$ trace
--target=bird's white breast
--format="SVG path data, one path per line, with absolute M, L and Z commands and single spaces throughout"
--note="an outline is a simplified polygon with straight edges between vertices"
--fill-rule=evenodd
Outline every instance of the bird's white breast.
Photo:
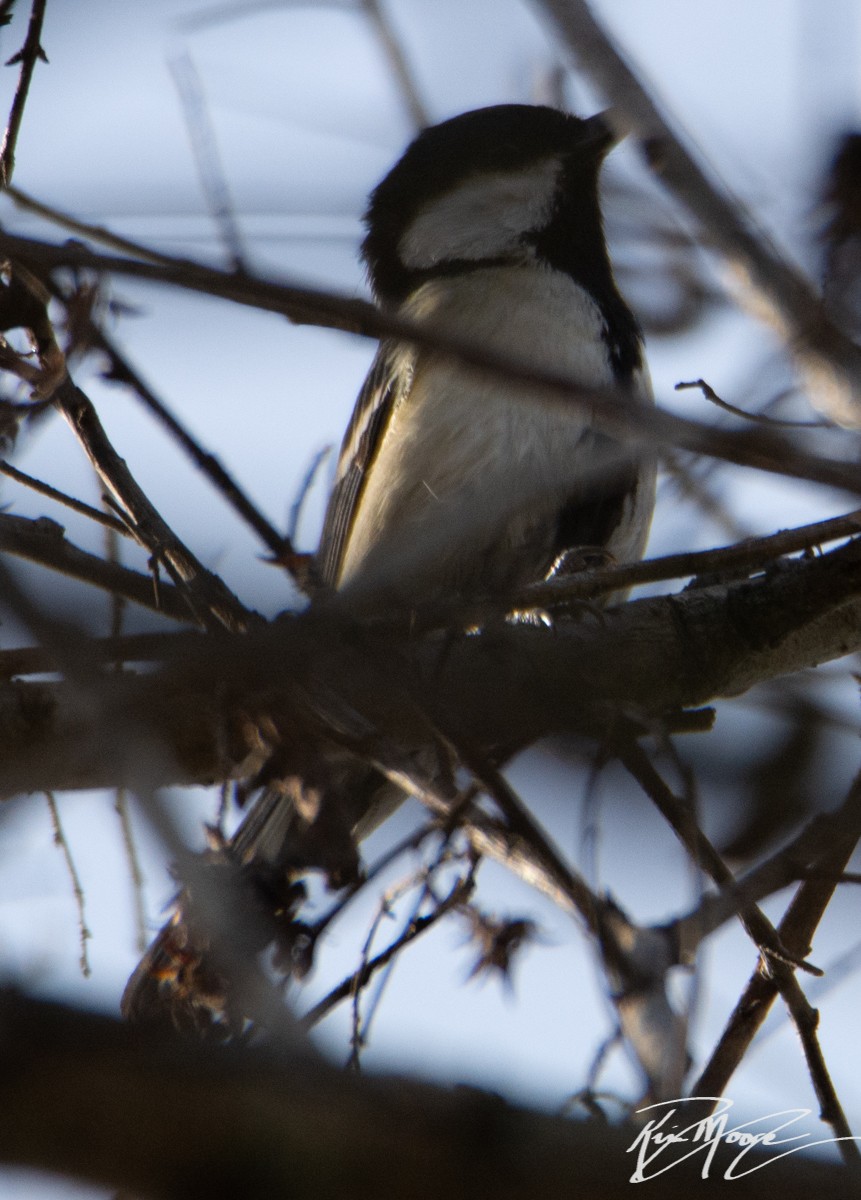
M 480 563 L 482 548 L 503 539 L 515 554 L 518 540 L 546 514 L 548 521 L 594 466 L 581 445 L 589 414 L 579 407 L 564 405 L 523 383 L 510 383 L 437 356 L 421 355 L 410 392 L 393 414 L 365 488 L 344 555 L 340 585 L 392 587 L 416 598 L 439 577 L 469 577 L 471 563 Z M 612 386 L 614 381 L 602 335 L 603 320 L 595 302 L 567 275 L 537 266 L 484 269 L 426 283 L 401 309 L 404 315 L 546 371 L 560 371 L 590 386 Z

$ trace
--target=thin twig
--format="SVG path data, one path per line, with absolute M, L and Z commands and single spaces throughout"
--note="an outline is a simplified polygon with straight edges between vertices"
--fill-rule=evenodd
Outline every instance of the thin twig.
M 406 59 L 403 50 L 390 22 L 383 12 L 377 0 L 361 0 L 361 5 L 385 55 L 416 132 L 420 131 L 430 123 L 429 115 L 420 97 L 417 85 Z
M 223 626 L 236 630 L 246 630 L 258 617 L 244 607 L 218 576 L 207 570 L 183 544 L 163 519 L 133 477 L 125 461 L 114 449 L 89 398 L 74 383 L 68 373 L 47 312 L 47 294 L 36 276 L 18 265 L 11 278 L 22 294 L 22 303 L 29 302 L 33 313 L 27 315 L 27 322 L 38 326 L 40 363 L 45 369 L 45 381 L 40 387 L 63 415 L 85 452 L 98 477 L 115 501 L 134 535 L 150 552 L 156 587 L 159 567 L 162 563 L 186 599 L 190 612 L 201 625 L 211 629 Z
M 85 898 L 79 875 L 76 868 L 67 839 L 63 830 L 56 800 L 52 792 L 46 790 L 44 794 L 47 801 L 51 819 L 54 841 L 63 854 L 75 898 L 78 920 L 80 955 L 79 962 L 81 971 L 84 977 L 89 977 L 91 973 L 87 943 L 92 936 L 86 922 L 85 911 Z
M 145 951 L 149 940 L 148 925 L 144 896 L 145 882 L 130 817 L 127 788 L 118 788 L 115 793 L 114 808 L 119 820 L 124 853 L 132 884 L 132 895 L 135 921 L 136 947 L 141 954 Z
M 331 444 L 323 447 L 314 455 L 302 480 L 290 509 L 288 520 L 288 532 L 285 540 L 291 548 L 297 538 L 299 522 L 301 518 L 302 510 L 320 469 L 330 455 L 333 448 Z
M 502 775 L 489 761 L 482 761 L 478 755 L 462 746 L 458 746 L 461 759 L 482 787 L 498 806 L 514 837 L 524 842 L 566 895 L 592 934 L 600 934 L 603 902 L 588 886 L 583 879 L 569 867 Z
M 116 517 L 72 497 L 48 484 L 41 481 L 21 471 L 6 461 L 0 461 L 0 473 L 4 474 L 32 490 L 53 500 L 124 536 L 131 536 L 128 526 Z
M 0 550 L 37 563 L 49 569 L 127 598 L 143 606 L 180 621 L 190 621 L 189 608 L 180 591 L 171 584 L 161 586 L 158 597 L 154 597 L 151 577 L 126 567 L 111 564 L 68 541 L 61 525 L 45 517 L 31 519 L 0 512 Z
M 384 915 L 392 915 L 392 907 L 400 896 L 411 890 L 420 882 L 421 886 L 410 913 L 403 925 L 406 933 L 420 918 L 421 910 L 427 901 L 433 902 L 434 910 L 439 907 L 440 902 L 432 887 L 432 879 L 444 867 L 450 865 L 452 856 L 450 844 L 452 829 L 442 839 L 434 860 L 422 869 L 416 876 L 386 893 L 381 902 L 378 920 L 371 929 L 362 952 L 362 965 L 366 965 L 379 922 Z M 383 995 L 392 977 L 397 959 L 393 958 L 385 966 L 364 1014 L 364 1020 L 360 1020 L 360 1010 L 359 1003 L 362 989 L 357 986 L 353 1003 L 353 1029 L 351 1042 L 352 1048 L 350 1063 L 356 1070 L 360 1067 L 360 1051 L 367 1045 L 373 1021 L 380 1007 Z M 474 882 L 479 859 L 472 857 L 467 875 L 457 882 L 456 886 Z
M 383 920 L 393 916 L 392 907 L 401 897 L 405 891 L 415 886 L 415 878 L 389 889 L 381 896 L 360 952 L 359 966 L 353 978 L 353 987 L 350 998 L 351 1002 L 351 1023 L 349 1068 L 355 1071 L 360 1069 L 361 1051 L 365 1043 L 365 1034 L 362 1029 L 360 1001 L 364 988 L 362 981 L 371 958 L 371 949 Z M 381 986 L 382 988 L 390 977 L 396 959 L 392 957 L 385 968 Z M 406 925 L 408 931 L 418 914 L 414 911 Z M 378 988 L 378 995 L 382 994 Z
M 139 953 L 144 953 L 148 941 L 146 912 L 144 898 L 144 887 L 145 883 L 131 822 L 127 789 L 119 786 L 114 793 L 114 809 L 119 819 L 124 853 L 132 884 L 132 896 L 136 933 L 136 945 Z M 111 612 L 110 639 L 116 643 L 121 639 L 126 603 L 124 597 L 114 591 L 111 595 Z M 117 534 L 111 527 L 105 531 L 105 549 L 107 561 L 114 566 L 120 566 L 120 552 Z M 118 671 L 123 669 L 122 660 L 117 660 L 114 668 Z
M 820 1105 L 820 1119 L 831 1126 L 838 1141 L 838 1149 L 846 1165 L 857 1170 L 861 1167 L 861 1154 L 834 1086 L 817 1033 L 819 1022 L 819 1012 L 810 1005 L 801 988 L 780 989 L 801 1042 L 810 1077 Z
M 764 977 L 759 970 L 753 974 L 707 1064 L 690 1093 L 702 1096 L 722 1094 L 767 1015 L 778 992 L 777 973 L 791 974 L 790 969 L 775 964 L 772 978 Z M 815 865 L 815 878 L 806 880 L 799 888 L 778 927 L 781 942 L 795 953 L 807 954 L 814 934 L 838 886 L 842 872 L 854 852 L 858 839 L 855 830 L 850 829 L 842 834 L 833 834 L 830 847 Z M 861 794 L 861 776 L 850 791 L 846 804 L 853 804 Z
M 0 556 L 0 600 L 23 624 L 38 643 L 47 649 L 54 661 L 56 667 L 88 693 L 96 673 L 90 653 L 91 640 L 79 626 L 66 619 L 56 618 L 42 606 L 30 591 L 21 586 L 5 561 Z
M 392 337 L 443 352 L 455 359 L 495 375 L 529 383 L 544 393 L 543 401 L 588 407 L 594 425 L 610 434 L 658 450 L 668 445 L 787 477 L 808 479 L 855 493 L 861 492 L 861 478 L 856 465 L 807 453 L 786 439 L 765 430 L 739 431 L 714 428 L 664 410 L 632 402 L 631 397 L 609 389 L 587 388 L 558 372 L 538 370 L 510 356 L 488 352 L 486 348 L 460 336 L 442 335 L 427 326 L 383 311 L 370 303 L 317 289 L 282 284 L 241 273 L 223 271 L 183 259 L 155 263 L 96 253 L 75 244 L 59 246 L 0 232 L 0 250 L 39 269 L 50 269 L 62 265 L 117 273 L 158 282 L 227 299 L 262 310 L 281 313 L 294 321 L 343 330 L 369 337 Z
M 37 60 L 48 61 L 41 44 L 41 36 L 46 7 L 46 0 L 33 0 L 27 34 L 22 49 L 8 61 L 7 65 L 21 62 L 21 71 L 0 150 L 0 187 L 7 187 L 11 181 L 14 170 L 15 150 L 34 70 Z
M 636 741 L 615 748 L 619 760 L 662 815 L 688 852 L 695 867 L 703 871 L 721 888 L 733 888 L 735 877 L 705 834 L 698 827 L 693 812 L 676 797 L 657 770 L 643 747 Z M 792 953 L 782 944 L 777 931 L 762 911 L 756 905 L 739 902 L 738 913 L 741 923 L 759 951 L 772 959 L 789 963 L 815 976 L 821 976 L 823 972 Z M 681 961 L 689 961 L 693 955 L 695 946 L 681 946 Z
M 821 419 L 807 420 L 799 420 L 776 418 L 764 413 L 751 413 L 723 400 L 703 378 L 690 381 L 677 383 L 673 389 L 677 391 L 699 389 L 705 398 L 719 408 L 731 414 L 753 423 L 776 428 L 812 428 L 817 429 L 834 428 L 833 422 Z
M 126 606 L 126 598 L 118 593 L 112 593 L 110 606 L 111 610 L 110 631 L 109 637 L 117 639 L 123 634 L 123 622 Z M 109 526 L 104 530 L 104 544 L 106 561 L 114 567 L 122 566 L 120 559 L 120 544 L 116 528 Z M 128 533 L 127 527 L 123 526 L 122 531 Z M 104 497 L 105 510 L 108 506 L 107 501 Z
M 170 255 L 165 255 L 139 242 L 122 236 L 103 226 L 85 222 L 62 210 L 39 200 L 14 185 L 7 185 L 5 192 L 18 208 L 32 213 L 56 224 L 82 238 L 90 239 L 121 253 L 159 264 L 168 264 L 172 261 Z
M 269 549 L 275 562 L 288 565 L 296 555 L 291 539 L 280 534 L 259 510 L 241 486 L 215 455 L 205 449 L 158 396 L 107 335 L 92 323 L 89 330 L 94 345 L 107 354 L 111 362 L 109 377 L 112 381 L 129 386 L 145 406 L 170 433 L 182 449 Z
M 550 607 L 555 603 L 570 599 L 589 598 L 643 584 L 673 579 L 734 572 L 742 568 L 749 571 L 761 569 L 783 556 L 854 535 L 861 531 L 861 508 L 841 516 L 710 550 L 681 553 L 583 572 L 569 578 L 553 579 L 531 587 L 519 595 L 518 604 Z
M 842 847 L 847 840 L 856 843 L 861 835 L 861 785 L 854 785 L 847 797 L 836 811 L 818 815 L 808 822 L 796 836 L 779 850 L 719 892 L 704 896 L 696 909 L 674 922 L 677 934 L 684 944 L 689 937 L 695 942 L 710 934 L 735 915 L 739 908 L 759 901 L 797 882 L 811 865 L 821 871 L 823 861 L 830 861 L 830 852 L 834 846 Z M 818 885 L 831 891 L 838 885 L 833 879 Z
M 385 966 L 398 952 L 424 934 L 449 912 L 467 900 L 472 890 L 472 872 L 456 882 L 449 893 L 432 913 L 419 918 L 382 952 L 365 964 L 363 968 L 347 977 L 299 1019 L 301 1028 L 307 1030 L 316 1024 L 341 1002 L 351 996 L 356 986 L 363 987 L 381 967 Z
M 54 401 L 75 434 L 102 481 L 127 515 L 137 537 L 166 569 L 186 599 L 191 613 L 206 628 L 246 629 L 254 620 L 254 614 L 244 607 L 218 576 L 207 570 L 177 537 L 146 496 L 111 443 L 90 400 L 67 376 L 56 390 Z
M 704 238 L 725 260 L 745 287 L 754 293 L 756 313 L 775 326 L 812 380 L 815 404 L 836 421 L 858 425 L 861 388 L 861 351 L 828 317 L 821 302 L 808 280 L 782 256 L 773 242 L 757 229 L 738 201 L 718 189 L 687 150 L 602 25 L 594 17 L 586 0 L 536 0 L 583 70 L 613 104 L 611 120 L 638 136 L 646 161 L 661 182 L 694 217 Z
M 434 821 L 425 824 L 399 842 L 383 855 L 370 867 L 365 870 L 360 880 L 350 886 L 337 900 L 328 911 L 311 926 L 311 936 L 315 940 L 343 913 L 358 893 L 362 890 L 402 855 L 411 850 L 417 850 L 426 839 L 439 831 L 439 824 Z
M 201 80 L 192 60 L 187 53 L 170 61 L 169 66 L 182 106 L 200 183 L 210 214 L 219 230 L 233 269 L 242 271 L 245 257 L 235 211 L 221 163 L 215 133 L 210 121 Z

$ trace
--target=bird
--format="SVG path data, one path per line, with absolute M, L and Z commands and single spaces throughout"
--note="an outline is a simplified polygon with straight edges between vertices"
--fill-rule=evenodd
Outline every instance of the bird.
M 464 365 L 440 352 L 389 339 L 382 342 L 362 388 L 343 440 L 316 561 L 321 584 L 368 611 L 386 612 L 445 598 L 506 597 L 556 571 L 575 547 L 598 547 L 625 562 L 643 555 L 655 501 L 655 461 L 595 429 L 588 408 L 547 396 L 539 387 Z M 599 194 L 599 173 L 616 136 L 604 113 L 584 119 L 544 105 L 503 104 L 467 112 L 422 130 L 370 196 L 362 253 L 376 302 L 385 312 L 516 361 L 527 368 L 561 373 L 585 387 L 618 389 L 643 405 L 653 398 L 640 327 L 616 286 L 605 240 Z
M 495 599 L 505 608 L 523 587 L 562 570 L 572 550 L 598 547 L 622 561 L 642 556 L 655 499 L 655 463 L 641 448 L 615 440 L 595 426 L 587 406 L 546 394 L 539 385 L 468 365 L 439 349 L 389 338 L 381 342 L 346 429 L 314 563 L 321 605 L 333 598 L 363 615 L 382 616 L 445 600 Z M 526 368 L 563 374 L 585 388 L 616 389 L 640 407 L 652 401 L 640 327 L 615 284 L 603 229 L 599 192 L 600 167 L 616 139 L 605 114 L 582 118 L 545 106 L 505 104 L 464 113 L 422 130 L 370 195 L 362 253 L 376 302 L 382 310 L 426 329 L 514 359 Z M 356 871 L 355 844 L 405 797 L 371 765 L 337 749 L 326 761 L 281 764 L 283 780 L 271 773 L 224 852 L 261 897 L 285 894 L 275 907 L 290 914 L 297 897 L 292 882 L 299 867 Z M 228 989 L 206 952 L 210 936 L 195 919 L 193 896 L 182 891 L 171 922 L 159 934 L 128 983 L 121 1008 L 133 1020 L 163 1019 L 202 1030 L 230 1028 Z

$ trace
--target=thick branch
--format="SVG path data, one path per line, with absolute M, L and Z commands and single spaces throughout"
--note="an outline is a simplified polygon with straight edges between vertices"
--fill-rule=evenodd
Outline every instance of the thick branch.
M 628 1200 L 636 1156 L 626 1153 L 638 1131 L 597 1122 L 586 1124 L 518 1109 L 474 1089 L 446 1089 L 398 1079 L 366 1079 L 336 1071 L 311 1056 L 212 1047 L 121 1024 L 114 1020 L 7 993 L 0 1000 L 0 1161 L 28 1165 L 159 1198 L 204 1197 L 208 1200 L 240 1200 L 260 1196 L 289 1196 L 298 1200 L 342 1197 L 471 1200 L 480 1195 L 504 1199 L 576 1195 L 583 1200 Z M 857 1182 L 842 1167 L 772 1150 L 764 1156 L 745 1156 L 739 1169 L 751 1171 L 731 1183 L 733 1197 L 748 1200 L 762 1196 L 764 1162 L 769 1189 L 787 1200 L 826 1194 L 833 1200 L 856 1196 Z M 660 1193 L 666 1200 L 687 1198 L 704 1186 L 700 1176 L 708 1146 L 661 1178 Z M 710 1175 L 719 1181 L 740 1147 L 719 1147 Z
M 623 716 L 643 722 L 746 690 L 757 683 L 845 655 L 861 646 L 861 541 L 816 559 L 802 561 L 754 580 L 628 603 L 596 620 L 588 617 L 548 629 L 512 625 L 454 642 L 433 635 L 424 639 L 358 626 L 336 610 L 314 610 L 245 637 L 207 636 L 198 644 L 183 640 L 164 672 L 143 677 L 111 676 L 98 682 L 98 722 L 68 686 L 16 683 L 0 691 L 0 793 L 134 783 L 145 755 L 150 783 L 209 782 L 242 772 L 245 755 L 264 752 L 254 732 L 265 725 L 290 742 L 300 733 L 308 744 L 344 727 L 344 713 L 354 713 L 359 728 L 374 729 L 405 751 L 428 744 L 428 715 L 437 730 L 482 749 L 516 748 L 555 732 L 571 730 L 602 735 Z

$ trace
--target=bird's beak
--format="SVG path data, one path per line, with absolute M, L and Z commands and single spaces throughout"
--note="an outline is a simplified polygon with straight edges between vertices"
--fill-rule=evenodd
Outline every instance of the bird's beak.
M 620 129 L 616 114 L 612 107 L 585 119 L 586 144 L 599 158 L 603 158 L 606 154 L 626 136 L 626 131 Z

